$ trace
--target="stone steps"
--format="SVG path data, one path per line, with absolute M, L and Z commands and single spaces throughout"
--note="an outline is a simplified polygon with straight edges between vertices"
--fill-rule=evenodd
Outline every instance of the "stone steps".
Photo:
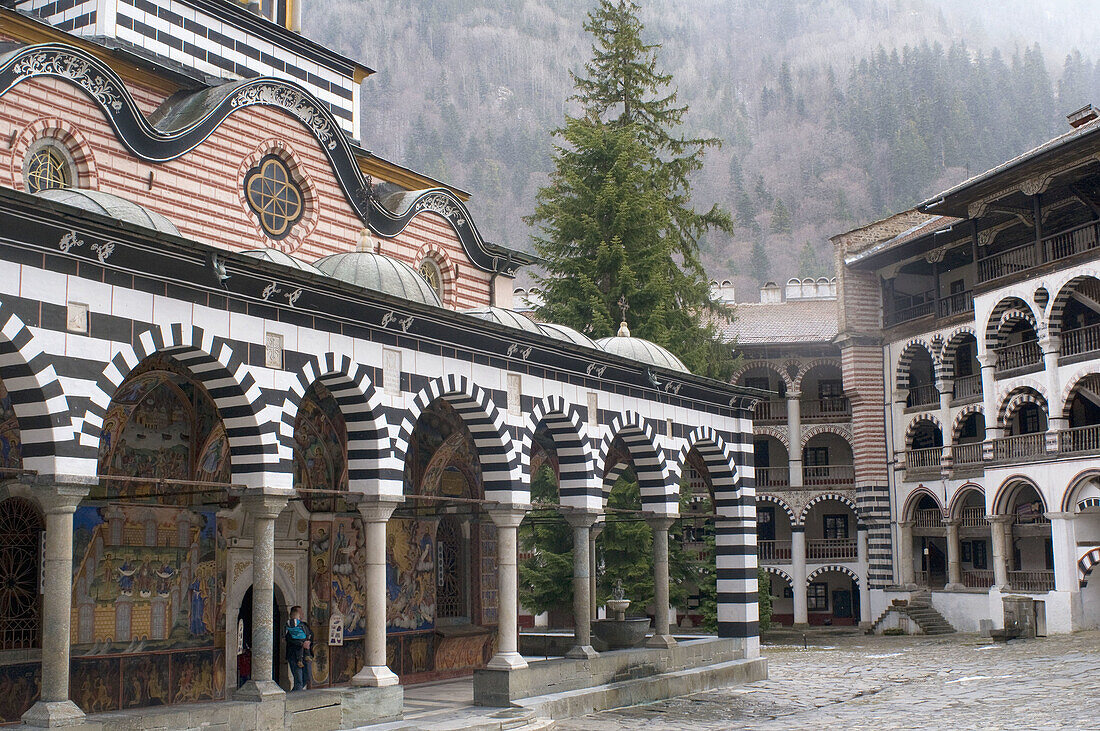
M 873 634 L 891 612 L 907 616 L 920 627 L 923 634 L 930 635 L 941 635 L 955 633 L 955 629 L 931 604 L 931 592 L 927 590 L 921 590 L 913 593 L 908 600 L 904 599 L 894 599 L 892 603 L 872 625 L 867 634 Z

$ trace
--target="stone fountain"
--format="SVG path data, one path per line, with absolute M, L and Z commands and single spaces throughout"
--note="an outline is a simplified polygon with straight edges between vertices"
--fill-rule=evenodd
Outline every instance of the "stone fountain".
M 648 617 L 626 617 L 626 610 L 632 602 L 624 598 L 624 592 L 620 579 L 612 591 L 612 598 L 607 601 L 605 605 L 612 614 L 613 618 L 593 621 L 592 626 L 593 634 L 603 642 L 611 650 L 632 648 L 640 645 L 644 640 L 652 622 Z

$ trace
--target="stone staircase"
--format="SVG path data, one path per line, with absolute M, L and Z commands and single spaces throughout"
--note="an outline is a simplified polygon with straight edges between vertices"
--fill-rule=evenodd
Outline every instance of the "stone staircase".
M 891 612 L 905 615 L 919 626 L 924 635 L 942 635 L 956 632 L 955 628 L 931 605 L 931 592 L 927 590 L 912 592 L 909 599 L 895 599 L 892 603 L 874 623 L 867 633 L 874 634 Z

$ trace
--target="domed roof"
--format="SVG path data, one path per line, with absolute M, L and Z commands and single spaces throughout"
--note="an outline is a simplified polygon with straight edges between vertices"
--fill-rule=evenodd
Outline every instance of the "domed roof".
M 664 348 L 647 340 L 631 337 L 625 321 L 616 336 L 600 339 L 596 341 L 600 348 L 609 353 L 663 368 L 686 373 L 690 372 L 686 366 L 674 355 Z
M 175 225 L 166 217 L 129 200 L 112 194 L 96 190 L 77 188 L 60 188 L 39 191 L 36 195 L 44 199 L 54 201 L 115 219 L 119 221 L 173 235 L 180 236 L 179 232 Z
M 579 346 L 597 349 L 600 348 L 594 341 L 578 331 L 572 328 L 554 323 L 539 323 L 538 327 L 547 336 L 560 340 L 572 343 Z
M 307 262 L 300 260 L 274 248 L 261 248 L 241 252 L 243 255 L 262 260 L 297 269 L 314 274 L 325 275 L 319 268 Z
M 317 260 L 314 265 L 325 274 L 357 286 L 428 305 L 443 307 L 438 295 L 418 272 L 406 263 L 378 253 L 367 251 L 358 251 L 331 255 Z
M 465 313 L 482 319 L 492 321 L 502 325 L 534 333 L 540 333 L 539 325 L 526 316 L 504 308 L 491 306 L 466 309 Z

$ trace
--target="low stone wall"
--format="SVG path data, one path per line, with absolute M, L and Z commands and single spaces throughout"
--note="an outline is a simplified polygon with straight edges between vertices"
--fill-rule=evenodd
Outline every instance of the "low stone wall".
M 744 659 L 744 643 L 742 639 L 709 638 L 683 642 L 669 649 L 630 649 L 603 653 L 589 660 L 578 660 L 563 658 L 531 662 L 526 669 L 513 671 L 479 670 L 474 673 L 474 701 L 477 705 L 506 707 L 518 699 L 590 688 L 620 682 L 638 680 L 675 672 L 723 664 Z

